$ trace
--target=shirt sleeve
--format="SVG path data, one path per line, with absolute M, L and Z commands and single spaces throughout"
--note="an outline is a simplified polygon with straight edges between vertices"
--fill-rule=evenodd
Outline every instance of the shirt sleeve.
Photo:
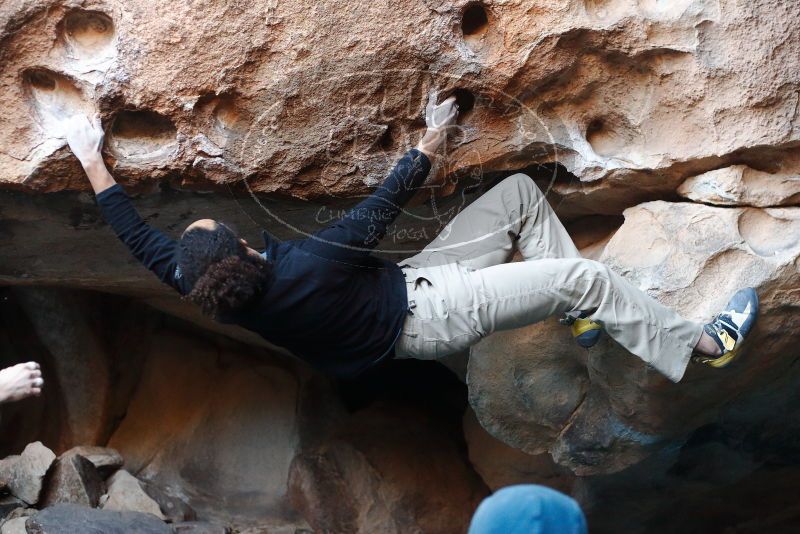
M 303 249 L 331 259 L 357 258 L 369 255 L 377 244 L 385 235 L 388 227 L 396 218 L 405 204 L 412 198 L 416 189 L 424 183 L 431 169 L 431 162 L 425 154 L 416 149 L 410 149 L 398 162 L 382 185 L 368 197 L 351 209 L 338 221 L 314 234 L 303 243 Z
M 97 203 L 105 220 L 112 228 L 118 237 L 129 249 L 135 258 L 151 271 L 164 283 L 168 284 L 182 294 L 189 292 L 177 269 L 176 256 L 177 242 L 146 223 L 137 212 L 128 196 L 118 183 L 96 195 Z

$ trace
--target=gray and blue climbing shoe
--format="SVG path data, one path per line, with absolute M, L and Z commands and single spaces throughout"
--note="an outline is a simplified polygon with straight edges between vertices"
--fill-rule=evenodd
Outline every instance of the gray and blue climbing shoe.
M 596 344 L 600 339 L 603 329 L 602 324 L 591 319 L 590 317 L 596 310 L 596 308 L 589 310 L 577 310 L 566 312 L 560 320 L 561 325 L 571 326 L 571 332 L 576 341 L 580 346 L 588 349 Z
M 758 296 L 753 288 L 745 288 L 736 292 L 728 303 L 724 311 L 717 315 L 711 322 L 704 325 L 704 330 L 714 341 L 720 349 L 720 355 L 716 356 L 703 355 L 697 354 L 693 356 L 693 361 L 717 368 L 725 367 L 735 359 L 744 340 L 755 324 L 759 308 Z

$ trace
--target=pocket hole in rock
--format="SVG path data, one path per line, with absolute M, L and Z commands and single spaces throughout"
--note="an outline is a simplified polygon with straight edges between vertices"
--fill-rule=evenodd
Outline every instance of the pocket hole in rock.
M 772 257 L 777 254 L 796 254 L 800 246 L 796 237 L 800 232 L 800 219 L 788 217 L 783 219 L 781 210 L 770 211 L 754 208 L 747 208 L 738 220 L 738 230 L 744 240 L 757 255 L 764 257 Z
M 111 44 L 114 38 L 114 25 L 112 19 L 107 15 L 98 11 L 76 9 L 67 13 L 63 21 L 63 31 L 65 40 L 78 52 L 84 55 L 102 55 Z
M 47 137 L 57 137 L 63 135 L 62 130 L 66 119 L 77 114 L 91 114 L 94 110 L 92 103 L 85 98 L 83 93 L 73 80 L 66 76 L 43 68 L 32 68 L 23 72 L 22 77 L 23 85 L 37 115 L 41 126 L 47 133 Z
M 474 108 L 476 100 L 475 95 L 469 90 L 461 88 L 457 88 L 451 92 L 448 96 L 455 96 L 459 109 L 459 113 L 462 115 L 470 111 Z
M 54 77 L 47 71 L 43 69 L 31 69 L 26 71 L 23 76 L 27 84 L 33 89 L 43 91 L 52 91 L 56 89 L 56 82 Z
M 461 28 L 465 39 L 469 40 L 478 39 L 487 32 L 489 25 L 489 18 L 485 6 L 480 3 L 469 3 L 465 8 L 462 17 Z
M 392 148 L 395 143 L 391 125 L 387 125 L 386 129 L 380 137 L 378 141 L 379 145 L 381 149 L 388 150 Z
M 231 97 L 220 97 L 214 106 L 213 115 L 218 125 L 225 130 L 234 130 L 241 119 L 239 110 Z
M 177 131 L 175 125 L 169 118 L 150 110 L 122 111 L 116 116 L 112 124 L 109 142 L 109 147 L 115 156 L 125 159 L 152 160 L 168 158 L 177 147 Z
M 634 134 L 622 119 L 613 120 L 599 118 L 595 118 L 588 125 L 586 129 L 586 139 L 596 154 L 606 157 L 612 157 L 623 151 L 632 141 Z

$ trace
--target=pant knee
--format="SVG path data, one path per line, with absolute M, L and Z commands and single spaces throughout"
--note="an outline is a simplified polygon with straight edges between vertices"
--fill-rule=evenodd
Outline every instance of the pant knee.
M 521 191 L 537 193 L 541 193 L 534 180 L 529 175 L 522 173 L 516 173 L 504 179 L 503 183 L 506 183 L 508 186 L 512 186 Z
M 577 263 L 580 274 L 590 280 L 600 282 L 604 282 L 609 280 L 611 276 L 609 267 L 601 262 L 585 258 L 581 258 L 574 261 Z
M 532 178 L 524 173 L 516 173 L 503 180 L 502 184 L 520 200 L 520 204 L 529 206 L 540 201 L 543 194 Z

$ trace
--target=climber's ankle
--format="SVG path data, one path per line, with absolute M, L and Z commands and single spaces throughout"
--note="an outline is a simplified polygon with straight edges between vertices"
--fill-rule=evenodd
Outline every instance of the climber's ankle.
M 704 331 L 702 334 L 700 339 L 695 347 L 695 352 L 698 353 L 710 356 L 718 356 L 721 354 L 721 350 L 711 337 Z

